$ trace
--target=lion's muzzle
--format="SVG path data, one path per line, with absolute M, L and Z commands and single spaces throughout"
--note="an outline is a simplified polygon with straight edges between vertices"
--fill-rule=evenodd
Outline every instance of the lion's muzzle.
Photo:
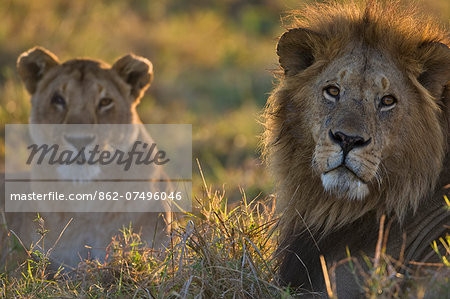
M 324 189 L 342 198 L 357 199 L 362 199 L 369 194 L 368 184 L 376 174 L 377 166 L 378 163 L 368 158 L 367 154 L 373 146 L 371 137 L 363 137 L 358 134 L 350 134 L 344 130 L 340 129 L 334 131 L 330 129 L 326 137 L 324 136 L 326 140 L 316 147 L 315 160 L 313 164 L 320 174 Z

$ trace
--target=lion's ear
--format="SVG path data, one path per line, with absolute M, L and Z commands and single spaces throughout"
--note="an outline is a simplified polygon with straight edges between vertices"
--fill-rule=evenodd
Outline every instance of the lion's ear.
M 44 48 L 40 47 L 35 47 L 25 52 L 20 55 L 17 61 L 17 68 L 18 72 L 26 87 L 30 94 L 32 94 L 36 91 L 37 85 L 44 75 L 46 73 L 53 67 L 59 65 L 58 57 L 52 53 Z
M 430 93 L 434 97 L 439 100 L 443 99 L 445 90 L 448 86 L 450 82 L 450 48 L 444 44 L 436 42 L 424 44 L 419 47 L 419 58 L 423 65 L 423 72 L 419 75 L 418 80 Z
M 319 38 L 319 34 L 307 29 L 299 28 L 288 30 L 283 34 L 280 39 L 277 46 L 277 53 L 279 57 L 279 62 L 286 75 L 291 76 L 296 74 L 312 65 L 315 61 L 313 44 L 315 39 Z
M 147 59 L 143 57 L 137 56 L 132 54 L 128 54 L 117 60 L 112 67 L 119 75 L 125 82 L 131 86 L 131 94 L 137 99 L 139 99 L 150 85 L 153 79 L 153 66 L 151 62 Z

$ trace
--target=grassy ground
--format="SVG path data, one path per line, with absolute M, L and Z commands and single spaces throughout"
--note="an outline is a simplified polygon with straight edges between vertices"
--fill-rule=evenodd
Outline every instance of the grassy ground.
M 225 297 L 230 298 L 287 298 L 296 294 L 293 290 L 279 288 L 274 281 L 276 265 L 272 254 L 276 245 L 276 217 L 273 213 L 272 183 L 260 162 L 257 148 L 262 127 L 257 123 L 258 116 L 272 87 L 272 70 L 278 68 L 275 50 L 276 38 L 284 31 L 279 17 L 286 11 L 300 7 L 297 0 L 272 0 L 250 1 L 241 0 L 149 1 L 140 0 L 120 1 L 5 0 L 0 2 L 0 170 L 4 169 L 4 125 L 8 123 L 28 123 L 29 98 L 15 70 L 15 62 L 20 53 L 36 45 L 47 47 L 63 60 L 83 56 L 102 59 L 109 63 L 129 51 L 147 57 L 155 64 L 155 80 L 137 109 L 144 123 L 193 123 L 193 154 L 201 162 L 208 187 L 203 182 L 198 170 L 194 168 L 193 187 L 196 210 L 183 218 L 167 251 L 158 253 L 145 246 L 137 234 L 126 228 L 116 236 L 108 249 L 110 254 L 107 261 L 82 263 L 78 272 L 69 277 L 49 270 L 44 256 L 40 259 L 23 258 L 22 246 L 11 236 L 9 242 L 9 261 L 0 271 L 0 297 L 80 297 L 191 298 Z M 448 270 L 435 271 L 435 266 L 423 267 L 415 276 L 403 277 L 397 273 L 398 267 L 385 257 L 367 274 L 364 286 L 367 296 L 388 296 L 420 297 L 421 291 L 432 289 L 438 296 L 449 292 Z M 426 11 L 445 21 L 450 18 L 450 3 L 445 0 L 419 0 Z M 421 280 L 424 275 L 430 278 Z
M 130 227 L 125 227 L 114 237 L 106 250 L 108 254 L 104 261 L 84 261 L 73 271 L 68 273 L 50 268 L 48 262 L 50 250 L 42 254 L 37 249 L 39 242 L 30 249 L 30 255 L 17 262 L 13 269 L 0 273 L 0 297 L 49 298 L 243 298 L 294 298 L 304 296 L 305 291 L 279 287 L 276 281 L 276 263 L 274 254 L 277 234 L 277 219 L 274 211 L 275 199 L 248 200 L 242 189 L 242 200 L 233 209 L 229 208 L 224 191 L 214 191 L 204 183 L 202 195 L 195 198 L 195 211 L 182 216 L 166 249 L 156 251 L 148 247 Z M 402 265 L 384 253 L 382 244 L 384 229 L 380 226 L 380 245 L 377 249 L 375 257 L 367 258 L 368 271 L 360 270 L 358 264 L 352 262 L 351 256 L 342 262 L 353 265 L 355 272 L 362 275 L 361 287 L 367 298 L 425 298 L 447 298 L 450 291 L 450 236 L 445 240 L 436 240 L 443 243 L 448 252 L 440 253 L 442 263 L 430 265 Z M 334 266 L 327 267 L 330 298 L 335 294 Z M 8 241 L 10 256 L 17 255 L 23 252 L 12 235 Z M 38 218 L 37 225 L 44 238 L 46 232 Z M 410 269 L 408 276 L 400 273 L 406 267 Z

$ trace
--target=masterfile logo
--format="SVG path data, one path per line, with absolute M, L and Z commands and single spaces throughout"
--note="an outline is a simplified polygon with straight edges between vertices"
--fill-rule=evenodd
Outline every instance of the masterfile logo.
M 38 125 L 6 125 L 5 145 L 5 180 L 6 200 L 5 207 L 8 212 L 157 212 L 170 211 L 189 211 L 191 207 L 192 173 L 192 132 L 191 125 L 145 125 L 139 124 L 109 125 Z
M 41 145 L 33 144 L 26 148 L 30 150 L 30 154 L 26 162 L 28 164 L 32 164 L 35 157 L 37 156 L 36 164 L 41 165 L 45 159 L 51 165 L 57 164 L 62 165 L 71 165 L 75 164 L 80 165 L 93 165 L 97 164 L 104 165 L 108 165 L 114 163 L 118 165 L 124 165 L 124 170 L 128 171 L 133 163 L 137 165 L 143 164 L 148 165 L 152 164 L 161 165 L 167 164 L 170 160 L 166 156 L 165 151 L 160 150 L 156 150 L 156 143 L 153 143 L 149 146 L 146 142 L 135 141 L 131 147 L 130 151 L 126 152 L 117 149 L 112 152 L 107 150 L 103 151 L 99 151 L 99 146 L 97 143 L 92 150 L 86 150 L 86 146 L 74 151 L 69 149 L 61 150 L 59 144 L 54 144 L 50 146 L 46 144 Z M 139 147 L 143 148 L 140 151 Z

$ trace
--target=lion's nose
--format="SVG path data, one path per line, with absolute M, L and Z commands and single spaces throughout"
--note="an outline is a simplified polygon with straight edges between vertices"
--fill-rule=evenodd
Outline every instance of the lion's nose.
M 78 150 L 80 150 L 93 142 L 95 138 L 95 136 L 76 136 L 64 135 L 64 139 Z
M 330 139 L 334 142 L 340 145 L 345 155 L 349 152 L 355 148 L 358 148 L 363 147 L 367 145 L 371 142 L 371 138 L 370 138 L 366 140 L 362 137 L 360 136 L 350 136 L 340 131 L 333 133 L 330 129 L 329 133 Z

